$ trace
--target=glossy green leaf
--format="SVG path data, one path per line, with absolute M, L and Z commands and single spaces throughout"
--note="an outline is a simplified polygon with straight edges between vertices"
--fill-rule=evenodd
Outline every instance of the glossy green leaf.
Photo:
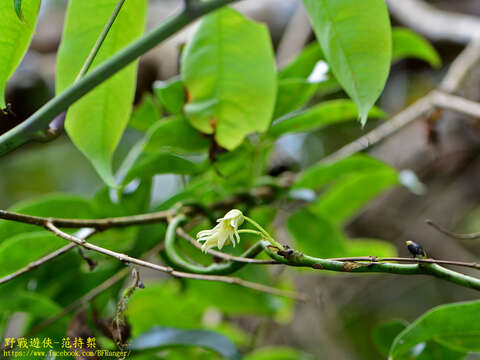
M 415 360 L 461 360 L 466 358 L 467 354 L 463 351 L 459 351 L 449 348 L 438 343 L 434 341 L 430 341 L 421 344 L 423 348 L 419 354 L 415 356 Z M 410 354 L 404 359 L 406 360 L 411 358 Z M 415 354 L 415 350 L 411 352 Z
M 373 340 L 377 348 L 382 355 L 388 356 L 390 348 L 396 336 L 404 330 L 408 325 L 407 321 L 399 320 L 392 320 L 381 323 L 374 329 L 373 336 Z
M 159 99 L 164 107 L 169 113 L 174 114 L 178 114 L 182 112 L 185 102 L 185 90 L 183 82 L 180 78 L 174 78 L 167 81 L 156 81 L 153 86 L 155 94 Z
M 391 349 L 390 354 L 394 360 L 399 359 L 404 359 L 406 354 L 416 345 L 430 340 L 434 340 L 439 343 L 452 349 L 460 351 L 480 351 L 480 322 L 476 321 L 480 312 L 480 301 L 472 301 L 439 306 L 427 312 L 409 326 L 396 337 Z
M 243 358 L 246 360 L 312 360 L 315 358 L 313 356 L 297 349 L 291 348 L 284 346 L 279 346 L 277 347 L 267 347 L 256 349 L 252 352 L 248 354 Z
M 351 175 L 341 180 L 327 190 L 316 202 L 312 203 L 309 207 L 315 214 L 326 217 L 338 226 L 347 221 L 352 217 L 370 200 L 384 191 L 399 183 L 396 171 L 390 168 L 358 174 Z
M 320 163 L 309 168 L 300 174 L 299 178 L 294 185 L 295 188 L 307 188 L 317 190 L 333 181 L 339 180 L 343 177 L 349 175 L 363 173 L 367 173 L 373 171 L 390 168 L 387 164 L 371 156 L 363 154 L 356 154 L 347 158 L 337 161 L 329 163 Z
M 305 47 L 299 55 L 292 61 L 280 70 L 278 74 L 279 79 L 298 78 L 307 79 L 312 72 L 316 65 L 319 60 L 325 60 L 321 49 L 318 43 L 314 42 Z
M 266 26 L 249 20 L 231 8 L 223 8 L 203 18 L 193 38 L 183 53 L 181 72 L 187 91 L 188 102 L 185 107 L 185 112 L 190 123 L 199 130 L 206 133 L 215 133 L 215 138 L 220 145 L 230 150 L 240 145 L 248 134 L 257 131 L 261 132 L 266 131 L 271 121 L 274 109 L 276 93 L 276 80 L 275 63 L 270 36 Z
M 385 85 L 389 72 L 391 57 L 391 32 L 388 11 L 384 0 L 303 0 L 308 12 L 316 35 L 327 60 L 335 76 L 349 96 L 353 99 L 358 108 L 358 112 L 362 125 L 366 122 L 369 111 L 380 95 Z
M 159 121 L 161 117 L 159 110 L 159 108 L 155 102 L 151 94 L 147 93 L 143 98 L 141 103 L 132 113 L 130 120 L 128 124 L 131 128 L 144 132 L 148 131 L 151 127 Z
M 38 259 L 47 254 L 67 244 L 67 242 L 51 233 L 43 231 L 39 232 L 30 232 L 16 235 L 0 243 L 0 278 L 10 273 L 12 273 L 27 265 L 31 262 Z M 37 229 L 42 230 L 38 226 Z
M 128 172 L 124 180 L 125 184 L 136 178 L 147 179 L 155 175 L 162 174 L 180 174 L 187 175 L 196 173 L 199 169 L 198 165 L 193 162 L 176 155 L 160 152 L 161 153 L 143 154 L 140 158 Z
M 115 185 L 112 173 L 112 157 L 130 117 L 136 82 L 136 62 L 118 73 L 85 96 L 68 109 L 65 125 L 66 130 L 75 145 L 90 161 L 104 181 L 111 186 Z M 74 82 L 91 49 L 95 43 L 117 3 L 117 0 L 103 0 L 95 1 L 73 0 L 69 2 L 61 44 L 58 52 L 57 65 L 56 92 L 61 93 Z M 125 2 L 119 14 L 94 60 L 91 68 L 94 68 L 131 43 L 143 33 L 145 25 L 147 0 L 130 0 Z
M 9 209 L 11 211 L 29 215 L 33 215 L 47 217 L 70 218 L 95 218 L 90 201 L 81 197 L 63 194 L 52 194 L 17 204 Z M 0 220 L 0 242 L 19 233 L 38 231 L 41 229 L 37 226 L 10 221 Z
M 401 59 L 401 58 L 410 57 L 421 59 L 429 63 L 433 68 L 439 68 L 442 62 L 440 56 L 432 45 L 425 39 L 411 30 L 406 28 L 394 28 L 392 31 L 392 59 L 393 61 Z
M 155 126 L 150 129 L 148 133 L 146 142 L 143 151 L 149 153 L 161 151 L 188 152 L 196 152 L 207 149 L 209 145 L 209 141 L 207 137 L 191 126 L 185 118 L 181 116 L 174 116 L 158 122 Z
M 386 241 L 374 239 L 368 239 L 360 238 L 358 239 L 352 239 L 348 244 L 348 250 L 347 248 L 348 255 L 353 257 L 358 256 L 365 256 L 388 257 L 393 257 L 397 255 L 396 247 L 392 244 Z
M 4 0 L 0 2 L 0 12 L 2 16 L 0 24 L 0 108 L 5 108 L 5 88 L 8 80 L 18 66 L 30 43 L 35 27 L 40 4 L 40 0 L 30 0 L 26 1 L 22 4 L 17 0 Z
M 300 108 L 309 102 L 315 93 L 318 84 L 310 83 L 303 79 L 292 78 L 288 79 L 279 80 L 278 85 L 278 90 L 274 116 L 273 118 L 276 119 L 284 115 Z
M 135 338 L 129 348 L 134 351 L 139 351 L 152 350 L 157 351 L 164 348 L 183 346 L 196 346 L 212 350 L 221 355 L 227 359 L 235 360 L 240 359 L 240 354 L 232 342 L 225 336 L 216 332 L 205 330 L 183 330 L 175 328 L 171 328 L 157 326 Z
M 329 125 L 354 120 L 357 118 L 357 109 L 355 105 L 352 101 L 345 99 L 334 100 L 326 101 L 305 110 L 299 113 L 295 113 L 278 121 L 273 124 L 267 134 L 275 138 L 290 132 L 305 132 L 317 130 Z M 381 118 L 385 117 L 385 113 L 377 107 L 372 107 L 369 112 L 369 117 Z
M 347 246 L 344 235 L 338 227 L 325 216 L 317 215 L 307 209 L 300 209 L 291 215 L 287 221 L 287 227 L 290 233 L 295 240 L 295 243 L 298 249 L 312 256 L 325 257 L 337 257 L 344 256 L 347 252 Z

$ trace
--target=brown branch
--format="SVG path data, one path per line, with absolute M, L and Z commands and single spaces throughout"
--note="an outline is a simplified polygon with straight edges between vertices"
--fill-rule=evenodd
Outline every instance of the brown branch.
M 438 9 L 422 0 L 387 0 L 389 9 L 396 19 L 428 37 L 435 40 L 444 40 L 465 43 L 475 38 L 480 36 L 480 20 L 478 17 L 459 13 L 450 12 Z
M 435 223 L 432 220 L 428 219 L 425 222 L 440 232 L 448 236 L 456 239 L 465 240 L 472 240 L 479 239 L 480 237 L 480 233 L 461 234 L 452 232 L 446 229 Z
M 393 117 L 393 118 L 352 142 L 344 146 L 335 152 L 321 160 L 320 163 L 327 163 L 342 159 L 361 151 L 365 150 L 385 139 L 414 121 L 420 117 L 426 115 L 437 106 L 436 100 L 440 106 L 446 104 L 439 100 L 445 100 L 445 97 L 439 98 L 443 95 L 438 95 L 438 91 L 434 90 L 423 97 Z M 438 88 L 442 91 L 448 93 L 455 93 L 473 66 L 475 66 L 480 60 L 480 41 L 474 40 L 468 45 L 452 64 Z M 455 107 L 453 110 L 464 112 L 461 108 Z M 476 112 L 475 114 L 469 113 L 469 115 L 478 116 Z M 466 99 L 461 100 L 468 101 Z
M 166 220 L 169 216 L 173 216 L 174 212 L 170 210 L 166 211 L 130 216 L 99 219 L 74 219 L 52 218 L 43 217 L 21 214 L 4 210 L 0 210 L 0 219 L 9 220 L 39 226 L 45 226 L 49 223 L 57 227 L 74 228 L 94 228 L 98 230 L 103 230 L 114 227 L 126 227 L 130 226 L 148 224 Z
M 223 253 L 215 250 L 209 249 L 207 253 L 218 258 L 220 258 L 227 261 L 238 262 L 256 264 L 280 264 L 273 260 L 265 260 L 248 258 L 235 256 Z M 193 238 L 189 234 L 179 227 L 176 231 L 178 235 L 191 243 L 192 245 L 201 250 L 202 246 Z
M 51 231 L 58 236 L 66 240 L 70 241 L 87 249 L 115 258 L 120 261 L 127 264 L 135 264 L 144 267 L 169 274 L 174 277 L 181 278 L 220 282 L 233 284 L 274 295 L 286 297 L 298 300 L 305 300 L 305 296 L 288 291 L 278 289 L 256 283 L 251 282 L 238 278 L 225 276 L 205 275 L 177 271 L 170 267 L 156 264 L 139 259 L 131 257 L 125 254 L 120 253 L 89 243 L 85 240 L 79 239 L 60 230 L 53 224 L 49 222 L 44 226 L 47 230 Z
M 452 95 L 438 91 L 433 91 L 432 96 L 433 104 L 438 108 L 454 111 L 460 113 L 476 118 L 480 118 L 480 103 L 463 98 L 458 96 Z

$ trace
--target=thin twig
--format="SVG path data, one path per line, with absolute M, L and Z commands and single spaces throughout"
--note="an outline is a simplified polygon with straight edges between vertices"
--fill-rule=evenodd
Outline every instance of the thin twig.
M 41 258 L 29 263 L 29 264 L 13 273 L 9 274 L 2 278 L 0 278 L 0 285 L 8 282 L 22 275 L 35 269 L 56 258 L 64 254 L 77 246 L 76 244 L 72 243 L 67 245 L 48 254 Z M 81 238 L 86 239 L 94 235 L 97 231 L 91 231 Z
M 8 220 L 40 226 L 45 226 L 48 222 L 58 227 L 73 228 L 94 228 L 98 230 L 103 230 L 115 227 L 124 227 L 154 223 L 165 220 L 174 214 L 172 210 L 122 217 L 118 217 L 99 219 L 73 219 L 51 218 L 27 215 L 3 210 L 0 210 L 0 219 Z
M 434 90 L 423 97 L 393 117 L 393 118 L 352 142 L 344 146 L 335 152 L 321 160 L 320 163 L 327 163 L 342 159 L 361 151 L 365 150 L 376 144 L 395 133 L 422 116 L 427 114 L 435 108 L 435 101 L 436 91 Z M 480 60 L 480 40 L 473 40 L 462 52 L 451 65 L 448 71 L 438 88 L 442 91 L 448 93 L 455 93 L 473 66 L 475 66 Z
M 465 98 L 437 91 L 432 92 L 432 98 L 434 105 L 438 108 L 454 111 L 460 113 L 476 118 L 480 118 L 480 103 L 473 101 L 469 100 Z
M 393 16 L 405 24 L 428 37 L 434 40 L 444 40 L 465 43 L 480 35 L 480 20 L 478 17 L 465 14 L 449 12 L 437 8 L 422 0 L 387 0 L 387 3 Z
M 70 241 L 87 249 L 115 258 L 120 261 L 127 264 L 129 263 L 136 264 L 143 267 L 167 273 L 174 277 L 210 281 L 220 282 L 239 285 L 240 286 L 275 295 L 286 297 L 298 300 L 305 300 L 304 296 L 299 294 L 251 282 L 238 278 L 224 276 L 208 275 L 189 273 L 174 270 L 173 268 L 156 264 L 142 260 L 98 246 L 77 238 L 62 231 L 49 221 L 45 226 L 47 230 L 51 231 L 58 236 L 66 240 Z
M 223 253 L 215 250 L 210 249 L 205 252 L 211 255 L 216 257 L 227 261 L 238 262 L 248 263 L 255 264 L 280 264 L 273 260 L 265 260 L 248 258 L 235 256 Z M 201 245 L 184 230 L 180 226 L 176 231 L 179 236 L 188 241 L 194 246 L 201 250 Z
M 472 240 L 479 239 L 480 237 L 480 233 L 461 234 L 452 232 L 446 229 L 435 223 L 432 220 L 428 219 L 425 222 L 440 232 L 448 236 L 456 239 L 465 240 Z

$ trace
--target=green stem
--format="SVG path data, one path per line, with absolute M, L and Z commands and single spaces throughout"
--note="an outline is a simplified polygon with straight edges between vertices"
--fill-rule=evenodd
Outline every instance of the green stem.
M 87 58 L 81 69 L 78 74 L 74 82 L 76 82 L 85 75 L 88 71 L 100 49 L 119 13 L 125 1 L 126 0 L 119 0 L 111 15 L 103 29 L 100 35 L 96 41 Z
M 341 261 L 317 258 L 302 254 L 302 253 L 295 251 L 288 257 L 280 255 L 269 247 L 268 242 L 262 241 L 262 245 L 266 253 L 274 260 L 285 265 L 301 267 L 308 267 L 320 270 L 327 270 L 339 272 L 360 273 L 387 273 L 405 275 L 431 275 L 438 278 L 443 279 L 464 287 L 480 290 L 480 279 L 468 276 L 442 267 L 436 264 L 407 264 L 385 263 L 379 263 L 373 262 L 369 263 L 361 262 Z
M 248 229 L 241 229 L 237 231 L 239 232 L 237 233 L 245 233 L 257 235 L 263 239 L 265 238 L 265 235 L 261 232 L 256 230 Z
M 284 247 L 280 244 L 260 225 L 252 219 L 246 216 L 244 216 L 244 219 L 248 222 L 250 223 L 258 229 L 260 230 L 260 231 L 270 243 L 281 250 L 284 250 Z
M 207 267 L 191 264 L 179 256 L 175 249 L 176 231 L 178 227 L 186 218 L 184 215 L 179 215 L 169 222 L 166 235 L 165 246 L 165 255 L 168 261 L 173 267 L 196 274 L 219 275 L 227 275 L 233 273 L 246 265 L 246 262 L 232 262 L 220 264 L 213 264 Z M 240 257 L 247 258 L 253 258 L 263 250 L 263 246 L 259 241 L 243 253 Z
M 89 72 L 77 82 L 48 102 L 31 116 L 19 125 L 0 136 L 0 155 L 7 153 L 33 139 L 37 131 L 44 131 L 48 126 L 51 120 L 64 111 L 87 93 L 125 67 L 142 55 L 153 48 L 161 42 L 198 18 L 221 7 L 239 0 L 212 0 L 208 2 L 194 2 L 185 10 L 171 17 L 156 28 L 107 60 Z

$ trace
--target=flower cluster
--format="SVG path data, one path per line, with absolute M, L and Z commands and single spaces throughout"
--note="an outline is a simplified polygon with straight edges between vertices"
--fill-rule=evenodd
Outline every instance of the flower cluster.
M 238 232 L 238 228 L 244 221 L 243 213 L 240 210 L 234 209 L 227 213 L 224 217 L 217 220 L 218 224 L 213 229 L 201 231 L 197 234 L 198 240 L 200 242 L 205 242 L 202 246 L 202 251 L 206 252 L 209 249 L 216 246 L 220 250 L 229 239 L 235 247 L 235 238 L 238 244 L 240 241 L 240 237 Z

